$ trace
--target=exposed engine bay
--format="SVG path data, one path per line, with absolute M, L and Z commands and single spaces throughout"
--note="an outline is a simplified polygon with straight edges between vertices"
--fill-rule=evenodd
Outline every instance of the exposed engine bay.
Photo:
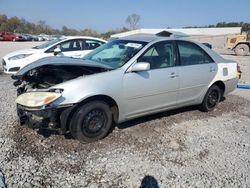
M 100 67 L 94 67 L 75 65 L 43 65 L 45 66 L 37 67 L 35 68 L 30 70 L 25 74 L 20 77 L 14 76 L 12 78 L 17 81 L 14 82 L 14 86 L 18 87 L 17 92 L 18 96 L 19 95 L 30 90 L 39 89 L 48 89 L 48 88 L 61 83 L 74 79 L 81 76 L 85 76 L 102 72 L 107 71 L 107 69 Z

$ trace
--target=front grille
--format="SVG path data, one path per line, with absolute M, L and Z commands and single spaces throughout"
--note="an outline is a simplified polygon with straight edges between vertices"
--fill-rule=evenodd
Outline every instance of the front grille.
M 10 68 L 9 71 L 10 72 L 16 72 L 20 70 L 20 67 L 12 67 L 14 68 Z

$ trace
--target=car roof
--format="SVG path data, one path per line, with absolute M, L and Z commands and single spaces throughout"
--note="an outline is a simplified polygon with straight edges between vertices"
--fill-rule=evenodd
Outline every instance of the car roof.
M 149 42 L 147 43 L 154 41 L 154 40 L 165 39 L 169 39 L 169 37 L 163 37 L 155 35 L 142 35 L 138 36 L 132 36 L 122 37 L 118 39 L 128 40 L 132 40 L 144 42 Z
M 211 49 L 201 43 L 188 38 L 182 37 L 181 38 L 177 37 L 165 37 L 154 35 L 149 35 L 143 36 L 139 35 L 141 36 L 131 36 L 118 38 L 117 40 L 121 39 L 122 40 L 131 40 L 145 42 L 151 43 L 152 42 L 157 42 L 170 40 L 181 41 L 186 41 L 191 42 L 198 45 L 199 46 L 204 50 L 212 57 L 214 61 L 218 63 L 220 62 L 224 62 L 227 61 Z
M 87 36 L 62 36 L 63 40 L 74 39 L 88 39 L 99 40 L 105 42 L 107 41 L 104 40 L 99 38 Z

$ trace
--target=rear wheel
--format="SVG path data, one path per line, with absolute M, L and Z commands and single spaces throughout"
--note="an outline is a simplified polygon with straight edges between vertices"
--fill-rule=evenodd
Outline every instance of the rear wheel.
M 236 46 L 235 51 L 236 55 L 240 56 L 244 56 L 248 54 L 249 50 L 249 46 L 245 44 L 240 44 Z
M 87 143 L 96 141 L 103 138 L 108 134 L 110 129 L 111 129 L 112 123 L 112 114 L 110 108 L 105 102 L 99 101 L 93 101 L 88 103 L 87 103 L 80 107 L 78 109 L 75 113 L 72 118 L 70 127 L 70 131 L 73 137 L 84 143 Z
M 216 85 L 212 85 L 208 90 L 205 96 L 201 105 L 201 110 L 205 112 L 211 111 L 215 109 L 215 108 L 219 102 L 221 98 L 221 92 L 220 88 Z

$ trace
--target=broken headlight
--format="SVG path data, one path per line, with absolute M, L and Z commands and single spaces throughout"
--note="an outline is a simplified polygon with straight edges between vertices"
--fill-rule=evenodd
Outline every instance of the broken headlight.
M 62 95 L 61 93 L 51 92 L 29 92 L 27 93 L 22 94 L 16 98 L 16 103 L 21 105 L 23 106 L 32 107 L 39 107 L 44 106 L 51 103 L 52 102 L 58 99 Z

